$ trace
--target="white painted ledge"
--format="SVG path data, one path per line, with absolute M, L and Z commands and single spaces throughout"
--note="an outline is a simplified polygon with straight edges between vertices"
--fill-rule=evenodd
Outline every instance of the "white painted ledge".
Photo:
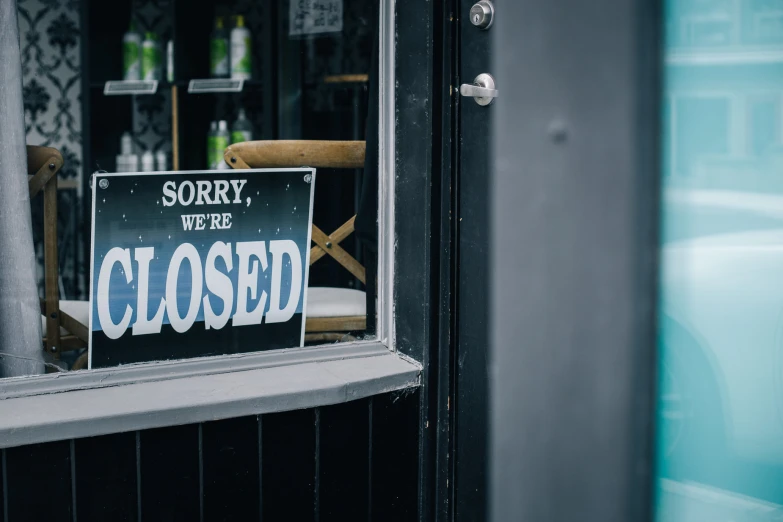
M 228 370 L 221 373 L 201 374 L 103 386 L 10 396 L 0 401 L 0 447 L 4 448 L 44 442 L 215 420 L 336 404 L 387 392 L 419 386 L 421 367 L 386 349 L 374 350 L 358 344 L 355 355 L 344 354 L 342 358 L 329 358 L 247 369 Z

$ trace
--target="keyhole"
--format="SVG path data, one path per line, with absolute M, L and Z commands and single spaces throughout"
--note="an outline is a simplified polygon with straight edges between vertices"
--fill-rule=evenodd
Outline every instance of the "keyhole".
M 480 15 L 478 14 L 476 14 L 474 18 L 476 24 L 478 24 L 480 20 Z

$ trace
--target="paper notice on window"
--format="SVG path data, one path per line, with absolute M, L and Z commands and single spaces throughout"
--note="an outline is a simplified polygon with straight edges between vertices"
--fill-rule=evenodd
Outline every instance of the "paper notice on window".
M 290 15 L 289 36 L 294 36 L 335 32 L 341 32 L 343 27 L 343 0 L 290 0 Z

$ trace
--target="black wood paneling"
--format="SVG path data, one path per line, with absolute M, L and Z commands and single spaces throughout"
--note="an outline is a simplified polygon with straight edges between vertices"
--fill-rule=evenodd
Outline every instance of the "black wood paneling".
M 203 473 L 203 521 L 235 521 L 258 520 L 260 499 L 258 455 L 259 449 L 258 427 L 257 418 L 252 416 L 206 423 L 202 424 L 202 441 L 201 445 Z
M 48 522 L 68 521 L 72 520 L 71 470 L 70 441 L 63 441 L 6 449 L 6 472 L 8 479 L 7 489 L 8 495 L 8 520 L 44 520 Z M 45 491 L 45 501 L 42 501 L 42 491 Z
M 199 519 L 200 492 L 199 475 L 199 443 L 198 424 L 143 431 L 140 435 L 141 506 L 142 520 L 195 521 Z
M 315 412 L 311 409 L 266 415 L 262 417 L 262 467 L 263 521 L 268 522 L 283 520 L 292 520 L 301 521 L 314 520 L 315 500 Z
M 373 397 L 372 410 L 372 451 L 371 518 L 372 522 L 411 520 L 417 520 L 419 453 L 419 409 L 420 393 L 418 388 L 415 392 L 402 392 Z
M 369 492 L 369 400 L 362 400 L 320 409 L 320 462 L 319 466 L 320 492 L 320 522 L 353 520 L 353 521 L 367 520 Z
M 76 505 L 78 522 L 105 521 L 110 520 L 114 522 L 138 520 L 138 512 L 136 452 L 136 432 L 130 432 L 75 440 L 76 475 Z
M 6 491 L 5 479 L 6 471 L 6 451 L 8 451 L 4 449 L 0 451 L 0 455 L 2 467 L 2 473 L 0 473 L 0 522 L 5 522 L 6 518 L 7 509 L 6 498 L 7 498 Z

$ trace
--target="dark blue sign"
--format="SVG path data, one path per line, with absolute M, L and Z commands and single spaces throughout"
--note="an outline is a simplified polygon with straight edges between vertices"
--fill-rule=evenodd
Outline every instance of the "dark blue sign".
M 93 183 L 90 336 L 90 368 L 95 368 L 140 362 L 257 351 L 298 346 L 303 343 L 315 169 L 280 169 L 130 174 L 95 174 Z

